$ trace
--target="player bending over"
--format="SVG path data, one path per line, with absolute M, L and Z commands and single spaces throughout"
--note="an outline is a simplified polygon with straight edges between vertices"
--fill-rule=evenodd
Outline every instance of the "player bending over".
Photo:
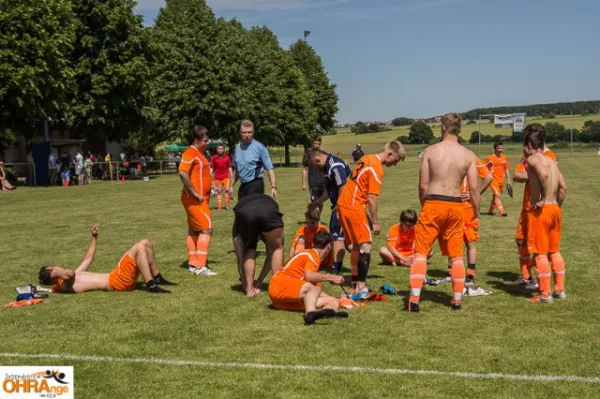
M 99 228 L 98 224 L 94 225 L 91 230 L 92 238 L 84 259 L 77 269 L 73 270 L 55 266 L 42 266 L 39 272 L 39 280 L 42 285 L 52 285 L 52 291 L 59 293 L 78 293 L 101 290 L 108 291 L 132 291 L 141 273 L 146 285 L 146 290 L 151 293 L 170 293 L 170 291 L 162 289 L 159 285 L 175 285 L 162 277 L 156 263 L 155 252 L 151 242 L 147 240 L 143 240 L 135 244 L 124 254 L 116 268 L 109 273 L 97 273 L 88 271 L 94 259 Z
M 260 293 L 262 283 L 270 270 L 274 274 L 280 269 L 283 263 L 284 231 L 283 214 L 279 212 L 278 204 L 271 198 L 264 194 L 250 194 L 241 198 L 234 208 L 235 217 L 233 228 L 233 242 L 241 281 L 245 292 L 248 297 L 253 297 Z M 267 253 L 263 267 L 257 280 L 254 281 L 256 265 L 256 253 L 257 245 L 259 238 L 265 241 Z
M 319 264 L 327 257 L 331 250 L 332 237 L 328 232 L 320 231 L 315 234 L 313 248 L 301 251 L 292 256 L 271 279 L 269 285 L 269 296 L 275 308 L 285 310 L 305 310 L 304 320 L 306 325 L 311 325 L 317 320 L 330 317 L 348 317 L 348 312 L 336 312 L 339 306 L 339 300 L 323 292 L 320 287 L 320 282 L 329 282 L 340 286 L 344 281 L 343 276 L 331 274 L 319 274 Z
M 529 213 L 528 250 L 535 257 L 536 265 L 536 273 L 538 280 L 540 294 L 531 299 L 531 303 L 541 303 L 552 302 L 553 298 L 551 288 L 551 261 L 554 274 L 554 297 L 561 299 L 567 298 L 564 290 L 565 274 L 565 268 L 564 261 L 560 252 L 560 245 L 562 222 L 562 205 L 565 199 L 567 188 L 566 183 L 555 161 L 544 154 L 544 145 L 545 131 L 543 126 L 539 124 L 532 124 L 525 128 L 523 145 L 527 163 L 528 176 L 531 189 L 531 207 Z

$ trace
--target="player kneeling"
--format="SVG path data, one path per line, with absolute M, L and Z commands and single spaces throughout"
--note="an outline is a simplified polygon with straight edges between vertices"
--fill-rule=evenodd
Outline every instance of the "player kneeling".
M 321 224 L 320 219 L 321 211 L 317 208 L 313 208 L 312 210 L 310 206 L 305 213 L 305 224 L 297 230 L 292 243 L 292 247 L 290 251 L 290 258 L 296 254 L 306 249 L 312 249 L 314 245 L 314 237 L 317 232 L 325 232 L 329 233 L 328 229 L 323 225 Z M 321 262 L 321 266 L 325 268 L 331 268 L 333 264 L 333 251 L 330 251 L 329 255 Z
M 409 209 L 402 211 L 400 217 L 400 223 L 390 227 L 387 237 L 387 247 L 381 247 L 379 251 L 383 264 L 390 265 L 394 263 L 401 266 L 410 267 L 413 261 L 415 252 L 414 248 L 415 240 L 415 234 L 414 227 L 417 221 L 417 214 L 415 210 Z
M 306 325 L 311 325 L 317 320 L 324 318 L 337 317 L 348 317 L 348 312 L 336 312 L 339 306 L 339 300 L 323 292 L 320 287 L 320 282 L 329 282 L 333 284 L 342 284 L 344 280 L 343 276 L 319 273 L 319 265 L 328 255 L 331 250 L 332 237 L 329 233 L 321 231 L 315 234 L 313 242 L 313 248 L 299 252 L 289 259 L 284 265 L 271 279 L 269 285 L 269 295 L 275 308 L 283 310 L 305 310 L 304 320 Z M 317 308 L 323 309 L 317 312 Z
M 52 285 L 52 291 L 59 293 L 78 293 L 101 290 L 108 291 L 132 291 L 141 273 L 146 285 L 146 290 L 151 293 L 171 293 L 158 285 L 175 285 L 162 277 L 156 263 L 155 253 L 152 243 L 148 240 L 143 240 L 135 244 L 124 254 L 116 268 L 109 273 L 87 272 L 93 261 L 96 250 L 96 243 L 99 229 L 99 225 L 94 225 L 91 230 L 92 238 L 84 259 L 76 270 L 65 269 L 61 267 L 42 266 L 39 272 L 39 280 L 42 285 Z

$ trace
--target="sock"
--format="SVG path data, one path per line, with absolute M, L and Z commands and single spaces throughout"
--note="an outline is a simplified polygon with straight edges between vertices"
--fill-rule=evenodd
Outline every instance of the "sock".
M 421 290 L 424 281 L 426 276 L 427 264 L 427 256 L 422 254 L 417 253 L 411 267 L 409 284 L 410 288 L 409 307 L 411 303 L 419 303 Z
M 467 272 L 467 276 L 474 277 L 475 275 L 476 264 L 468 264 Z
M 341 262 L 335 261 L 337 262 L 333 262 L 332 270 L 332 274 L 340 274 L 343 266 L 343 262 L 339 261 Z
M 230 200 L 230 196 L 228 192 L 226 192 L 225 195 L 225 207 L 229 207 Z
M 200 264 L 198 253 L 197 245 L 199 236 L 195 235 L 188 235 L 186 242 L 187 250 L 188 248 L 188 265 L 198 268 Z
M 554 276 L 554 291 L 564 291 L 565 273 L 565 267 L 564 260 L 559 251 L 550 255 L 550 259 L 552 263 L 552 269 Z
M 535 260 L 536 258 L 536 273 L 539 285 L 539 289 L 542 296 L 546 297 L 551 294 L 550 282 L 551 276 L 551 270 L 547 255 L 543 255 L 537 254 Z
M 197 244 L 197 249 L 199 265 L 198 264 L 197 268 L 202 268 L 207 265 L 208 249 L 211 238 L 211 236 L 207 234 L 200 234 Z
M 454 296 L 453 297 L 452 304 L 460 304 L 462 301 L 462 294 L 464 289 L 465 277 L 465 270 L 464 263 L 462 258 L 457 258 L 452 261 L 452 284 Z
M 518 249 L 519 255 L 519 259 L 521 274 L 523 278 L 527 280 L 531 279 L 531 275 L 530 271 L 531 267 L 530 262 L 531 258 L 529 254 L 528 249 L 525 247 L 519 247 Z
M 221 209 L 222 207 L 222 195 L 220 192 L 217 196 L 217 205 L 218 209 Z
M 532 271 L 536 269 L 536 263 L 535 256 L 531 256 L 529 261 L 528 268 L 529 274 L 531 280 L 533 278 Z
M 354 288 L 356 287 L 358 276 L 358 260 L 359 254 L 356 250 L 351 252 L 350 263 L 352 278 L 352 284 Z
M 162 273 L 158 273 L 155 277 L 154 275 L 153 278 L 156 284 L 169 285 L 176 285 L 176 284 L 169 281 L 164 278 L 161 274 Z
M 370 253 L 362 253 L 362 251 L 359 255 L 357 265 L 358 272 L 357 281 L 360 282 L 366 282 L 367 277 L 368 275 L 370 264 Z
M 495 204 L 494 197 L 492 197 L 492 198 L 489 209 L 488 213 L 493 213 L 495 209 Z
M 501 200 L 497 197 L 495 197 L 494 200 L 495 206 L 497 207 L 500 214 L 504 214 L 504 211 L 503 206 Z

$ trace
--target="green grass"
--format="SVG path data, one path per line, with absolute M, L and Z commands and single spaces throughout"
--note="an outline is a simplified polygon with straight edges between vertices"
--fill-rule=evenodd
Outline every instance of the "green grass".
M 570 187 L 564 209 L 563 254 L 566 261 L 568 300 L 541 306 L 530 305 L 523 290 L 510 290 L 501 282 L 517 277 L 518 266 L 514 237 L 523 187 L 515 184 L 515 199 L 502 198 L 510 216 L 506 218 L 483 217 L 477 277 L 480 284 L 495 291 L 491 297 L 465 298 L 463 312 L 449 311 L 451 290 L 448 285 L 425 289 L 420 315 L 402 312 L 403 297 L 392 297 L 388 303 L 374 303 L 352 311 L 349 319 L 323 322 L 313 327 L 304 327 L 301 314 L 271 310 L 266 293 L 248 301 L 240 292 L 230 235 L 233 212 L 213 212 L 215 234 L 210 249 L 211 265 L 220 275 L 210 278 L 195 277 L 184 270 L 186 221 L 179 199 L 181 182 L 174 176 L 165 176 L 146 182 L 109 183 L 95 182 L 90 186 L 65 188 L 20 188 L 14 192 L 0 192 L 0 208 L 2 212 L 0 302 L 7 303 L 14 299 L 14 286 L 36 282 L 37 271 L 42 264 L 74 267 L 81 261 L 89 240 L 89 226 L 101 222 L 100 240 L 93 270 L 104 272 L 111 270 L 134 241 L 150 237 L 156 246 L 158 264 L 166 277 L 179 283 L 168 296 L 153 296 L 141 291 L 126 293 L 95 292 L 78 295 L 54 295 L 42 305 L 0 311 L 0 352 L 61 354 L 280 364 L 355 366 L 506 374 L 600 376 L 599 302 L 596 297 L 600 271 L 595 263 L 600 257 L 597 226 L 600 222 L 600 187 L 594 181 L 600 161 L 595 154 L 558 152 L 559 164 Z M 580 382 L 534 382 L 456 378 L 446 376 L 242 369 L 41 359 L 0 358 L 1 365 L 75 365 L 77 398 L 305 397 L 422 397 L 597 397 L 599 384 Z M 412 156 L 396 168 L 386 169 L 379 209 L 383 226 L 395 223 L 402 208 L 418 208 L 417 187 L 418 158 Z M 307 195 L 299 190 L 300 169 L 277 169 L 280 202 L 286 225 L 286 244 L 301 221 Z M 386 282 L 407 293 L 408 273 L 407 269 L 378 266 L 374 255 L 369 282 L 374 289 Z M 442 276 L 446 261 L 436 254 L 428 271 L 431 276 Z M 517 147 L 507 150 L 513 168 L 520 156 Z M 337 296 L 340 289 L 326 285 L 325 290 Z M 375 238 L 375 248 L 385 244 L 384 236 Z M 483 198 L 486 206 L 491 198 L 487 192 Z

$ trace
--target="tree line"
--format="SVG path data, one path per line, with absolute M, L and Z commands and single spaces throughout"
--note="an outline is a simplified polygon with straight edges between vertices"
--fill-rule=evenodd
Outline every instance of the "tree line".
M 479 108 L 468 111 L 462 114 L 463 119 L 468 120 L 474 120 L 478 119 L 480 115 L 491 114 L 503 114 L 526 113 L 528 117 L 539 116 L 545 118 L 550 118 L 557 115 L 565 115 L 569 114 L 584 115 L 596 114 L 600 113 L 600 100 L 588 101 L 566 102 L 547 104 L 540 104 L 520 106 L 507 106 L 483 108 Z
M 6 146 L 18 133 L 30 137 L 43 131 L 46 122 L 50 129 L 68 130 L 72 137 L 92 138 L 97 137 L 128 142 L 147 149 L 163 141 L 184 142 L 193 122 L 205 125 L 214 137 L 222 138 L 232 144 L 237 142 L 240 120 L 250 119 L 254 122 L 257 137 L 268 145 L 288 146 L 309 144 L 311 135 L 328 133 L 333 127 L 338 109 L 336 87 L 329 80 L 321 58 L 305 40 L 298 40 L 286 50 L 282 49 L 276 36 L 266 26 L 246 28 L 238 21 L 217 18 L 204 0 L 171 0 L 160 10 L 153 26 L 144 28 L 142 17 L 133 13 L 134 2 L 127 0 L 0 0 L 0 92 L 0 146 Z

